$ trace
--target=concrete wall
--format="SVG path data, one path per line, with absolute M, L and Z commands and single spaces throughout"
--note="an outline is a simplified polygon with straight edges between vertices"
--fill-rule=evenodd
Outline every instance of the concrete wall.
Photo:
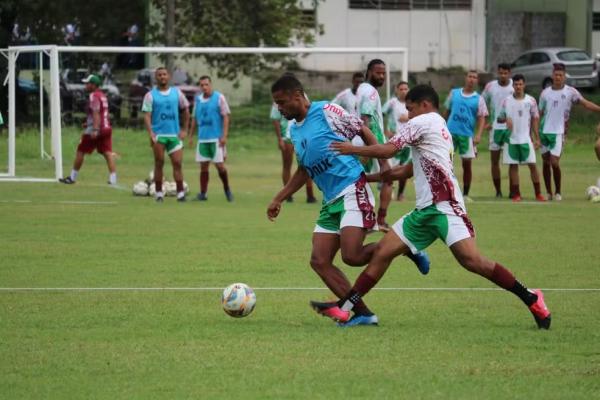
M 591 38 L 591 53 L 592 57 L 599 58 L 595 56 L 600 53 L 600 31 L 592 31 Z M 596 13 L 600 13 L 600 0 L 594 0 L 593 3 L 593 12 Z
M 348 0 L 325 0 L 318 4 L 317 15 L 318 24 L 323 24 L 325 35 L 317 36 L 315 46 L 324 47 L 407 47 L 409 51 L 409 71 L 458 66 L 481 69 L 485 68 L 485 0 L 473 0 L 472 10 L 414 10 L 366 10 L 350 9 Z M 384 59 L 392 70 L 399 70 L 402 64 L 402 57 L 374 54 L 362 55 L 320 55 L 307 57 L 300 62 L 304 68 L 319 70 L 341 70 L 346 71 L 363 70 L 370 59 L 376 57 Z
M 497 12 L 489 16 L 488 25 L 489 41 L 488 39 L 489 70 L 494 70 L 496 65 L 501 62 L 513 62 L 521 52 L 537 47 L 558 46 L 565 46 L 565 25 L 566 17 L 565 13 L 533 13 L 521 12 L 501 13 Z

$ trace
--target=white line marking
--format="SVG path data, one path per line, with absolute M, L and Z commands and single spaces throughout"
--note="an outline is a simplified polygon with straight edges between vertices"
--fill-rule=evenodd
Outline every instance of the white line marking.
M 56 203 L 60 204 L 77 205 L 115 205 L 119 203 L 115 201 L 59 201 Z
M 74 205 L 116 205 L 120 203 L 113 201 L 67 201 L 69 200 L 61 201 L 42 201 L 22 200 L 0 200 L 0 203 L 5 204 L 17 203 L 18 204 L 34 204 L 32 203 L 41 204 L 53 204 Z
M 12 287 L 0 287 L 0 292 L 39 291 L 212 291 L 223 290 L 225 287 Z M 389 287 L 387 288 L 373 288 L 373 290 L 388 291 L 502 291 L 505 289 L 497 288 L 443 288 L 427 287 L 423 288 L 413 287 Z M 318 287 L 255 287 L 254 290 L 269 291 L 316 291 L 327 290 L 326 288 Z M 600 288 L 541 288 L 541 290 L 547 291 L 576 292 L 600 292 Z

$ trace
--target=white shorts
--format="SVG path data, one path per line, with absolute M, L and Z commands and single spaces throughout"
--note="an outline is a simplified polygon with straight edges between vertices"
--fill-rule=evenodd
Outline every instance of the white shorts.
M 359 227 L 369 230 L 377 230 L 376 218 L 374 209 L 375 205 L 375 199 L 371 189 L 363 175 L 358 181 L 344 189 L 343 195 L 332 201 L 323 205 L 314 229 L 314 233 L 323 233 L 340 234 L 343 228 L 348 226 Z
M 503 152 L 503 164 L 535 164 L 536 160 L 535 149 L 532 142 L 530 140 L 529 143 L 519 144 L 514 144 L 508 143 L 504 145 Z
M 564 140 L 564 134 L 540 134 L 541 143 L 542 143 L 540 150 L 541 154 L 544 154 L 550 152 L 551 156 L 560 157 L 562 153 L 563 144 Z
M 205 162 L 222 163 L 226 158 L 227 154 L 225 146 L 220 146 L 218 142 L 198 142 L 196 149 L 196 156 L 195 158 L 196 162 Z

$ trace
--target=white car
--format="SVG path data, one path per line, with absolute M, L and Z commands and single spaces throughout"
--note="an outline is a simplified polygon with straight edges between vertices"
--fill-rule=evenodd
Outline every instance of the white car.
M 598 79 L 597 62 L 584 51 L 576 48 L 558 47 L 551 48 L 543 48 L 533 49 L 523 53 L 511 64 L 512 68 L 512 74 L 523 74 L 527 82 L 528 86 L 540 86 L 544 88 L 552 84 L 552 77 L 553 64 L 558 63 L 564 64 L 566 68 L 566 76 L 568 85 L 578 88 L 597 87 L 599 83 Z

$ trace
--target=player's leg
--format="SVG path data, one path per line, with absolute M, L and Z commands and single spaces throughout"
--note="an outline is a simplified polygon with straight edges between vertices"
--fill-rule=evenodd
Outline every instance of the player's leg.
M 392 183 L 388 182 L 381 182 L 381 189 L 379 195 L 380 203 L 377 214 L 377 222 L 380 228 L 383 232 L 387 232 L 390 228 L 386 221 L 387 211 L 388 207 L 391 202 L 393 189 Z
M 207 200 L 207 192 L 209 180 L 209 171 L 210 161 L 203 161 L 198 164 L 200 164 L 200 193 L 198 194 L 197 199 L 202 201 Z
M 562 175 L 560 166 L 559 161 L 560 163 L 560 156 L 550 154 L 549 158 L 555 185 L 555 192 L 554 199 L 558 201 L 562 200 L 561 191 L 561 181 Z
M 283 149 L 281 150 L 282 162 L 282 182 L 284 186 L 285 186 L 291 177 L 291 170 L 293 161 L 294 151 L 293 145 L 284 140 Z M 289 203 L 293 201 L 293 197 L 291 196 L 286 199 Z
M 530 290 L 517 280 L 511 271 L 499 264 L 486 258 L 479 252 L 474 237 L 469 237 L 456 242 L 449 247 L 457 260 L 463 267 L 469 271 L 480 275 L 484 277 L 502 288 L 511 292 L 521 299 L 525 305 L 529 308 L 533 315 L 539 328 L 549 329 L 551 321 L 551 316 L 544 302 L 543 295 L 540 290 Z
M 117 183 L 116 166 L 114 154 L 111 149 L 110 151 L 103 152 L 102 154 L 106 161 L 109 172 L 109 178 L 108 182 L 110 185 L 114 185 Z
M 367 233 L 367 229 L 355 226 L 346 226 L 341 229 L 340 238 L 340 246 L 342 259 L 344 263 L 350 266 L 354 266 L 361 267 L 367 264 L 371 258 L 376 245 L 376 243 L 363 244 L 365 238 Z
M 156 201 L 163 201 L 164 195 L 162 190 L 164 161 L 165 145 L 157 141 L 157 142 L 153 144 L 154 164 L 154 179 L 156 194 Z
M 91 154 L 94 150 L 96 146 L 94 141 L 90 135 L 82 135 L 76 151 L 76 153 L 71 172 L 69 176 L 65 178 L 60 178 L 59 181 L 66 184 L 72 184 L 76 182 L 79 172 L 84 162 L 84 158 L 85 154 Z
M 500 158 L 501 150 L 490 150 L 491 174 L 497 198 L 502 198 L 501 183 L 501 179 Z
M 308 178 L 305 184 L 306 192 L 306 199 L 307 203 L 315 203 L 318 201 L 317 200 L 314 194 L 314 187 L 312 179 Z
M 511 183 L 510 192 L 512 197 L 511 197 L 514 202 L 518 202 L 521 201 L 520 186 L 519 179 L 518 164 L 514 163 L 509 165 L 509 178 Z
M 472 159 L 468 158 L 462 158 L 463 178 L 463 193 L 466 198 L 467 196 L 468 198 L 470 189 L 472 178 Z
M 312 268 L 332 292 L 339 298 L 350 292 L 351 285 L 345 274 L 336 266 L 333 263 L 334 258 L 340 246 L 340 239 L 338 234 L 333 232 L 314 232 L 312 240 L 312 250 L 310 264 Z M 356 313 L 372 314 L 363 301 L 358 305 Z
M 184 178 L 183 177 L 182 162 L 183 164 L 183 148 L 174 151 L 169 154 L 173 170 L 173 177 L 176 184 L 177 200 L 181 202 L 185 201 L 185 192 L 183 182 Z
M 539 173 L 537 169 L 537 166 L 534 159 L 534 161 L 533 162 L 529 162 L 528 165 L 530 171 L 530 175 L 533 186 L 536 200 L 541 202 L 546 201 L 546 199 L 541 193 L 540 180 Z
M 228 202 L 232 202 L 233 200 L 233 195 L 230 189 L 228 178 L 228 172 L 224 162 L 216 162 L 215 165 L 218 171 L 218 174 L 223 186 L 223 188 L 226 198 Z
M 551 183 L 551 173 L 550 151 L 543 153 L 542 154 L 543 169 L 542 173 L 546 190 L 548 196 L 548 200 L 552 200 L 553 193 Z

